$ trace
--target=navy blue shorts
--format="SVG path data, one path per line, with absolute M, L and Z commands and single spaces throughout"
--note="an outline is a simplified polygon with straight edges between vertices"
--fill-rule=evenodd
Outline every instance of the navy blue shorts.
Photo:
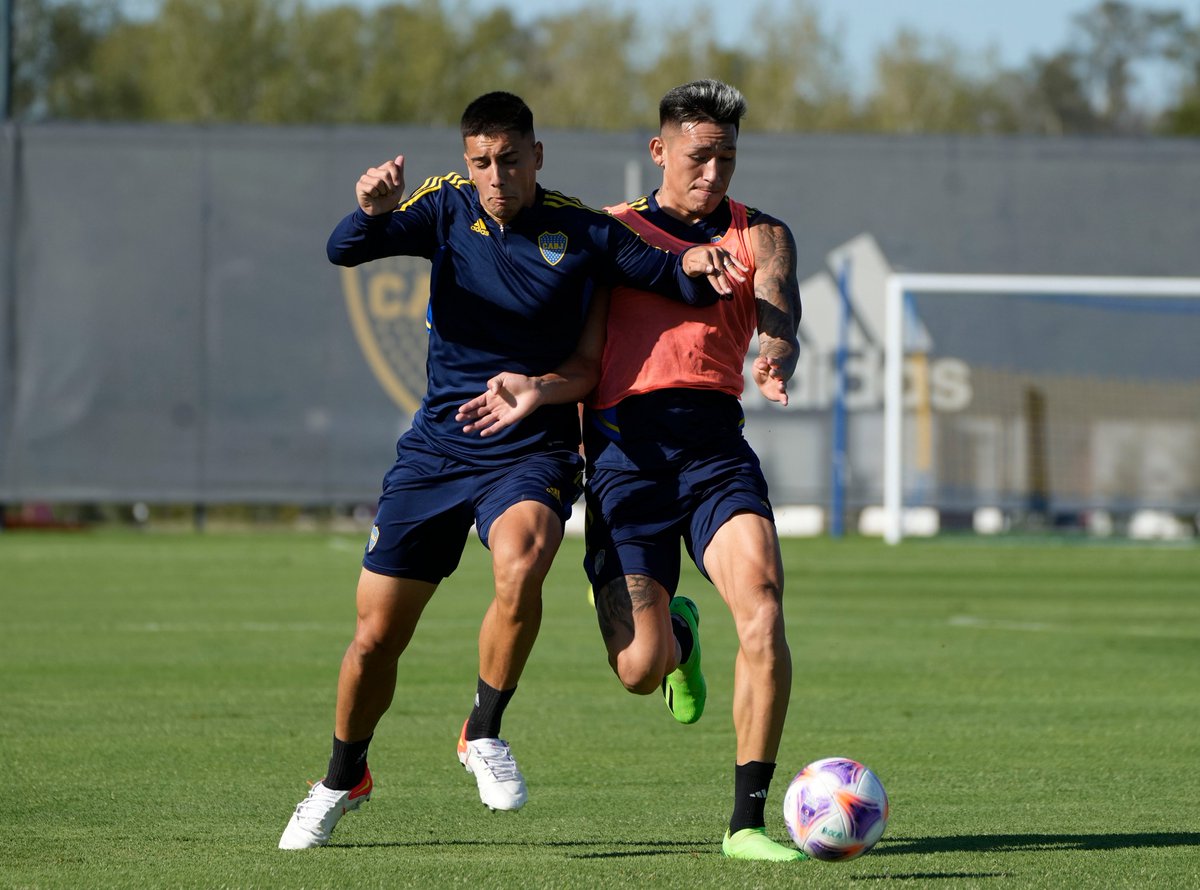
M 673 595 L 678 585 L 681 563 L 679 543 L 682 539 L 693 562 L 707 578 L 702 562 L 705 550 L 720 527 L 737 512 L 750 512 L 774 520 L 759 460 L 748 443 L 741 439 L 739 444 L 718 453 L 708 452 L 641 470 L 590 466 L 586 490 L 586 553 L 584 566 L 593 587 L 598 589 L 621 575 L 639 574 L 654 578 Z
M 472 523 L 486 548 L 491 524 L 508 508 L 521 501 L 535 501 L 551 507 L 565 523 L 579 494 L 583 461 L 575 451 L 558 451 L 519 457 L 507 466 L 487 467 L 465 463 L 437 452 L 410 431 L 399 440 L 397 460 L 385 476 L 377 513 L 362 565 L 379 574 L 437 583 L 450 575 L 458 566 Z

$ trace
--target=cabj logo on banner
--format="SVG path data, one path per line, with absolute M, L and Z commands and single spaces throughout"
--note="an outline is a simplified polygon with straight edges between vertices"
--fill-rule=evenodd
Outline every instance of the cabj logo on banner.
M 342 286 L 351 322 L 359 345 L 378 382 L 397 405 L 410 414 L 417 410 L 425 390 L 425 364 L 428 336 L 426 324 L 431 266 L 426 259 L 411 257 L 391 257 L 341 271 Z

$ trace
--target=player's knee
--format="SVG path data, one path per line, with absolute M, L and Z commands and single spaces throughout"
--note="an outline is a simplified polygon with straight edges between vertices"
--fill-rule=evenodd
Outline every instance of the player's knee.
M 624 674 L 618 671 L 618 676 L 627 691 L 637 695 L 648 695 L 658 691 L 661 687 L 661 677 L 656 680 L 650 675 L 645 673 L 631 674 Z
M 640 695 L 648 695 L 659 690 L 666 672 L 663 660 L 657 653 L 627 651 L 610 660 L 614 670 L 622 684 L 628 692 Z
M 781 648 L 786 648 L 783 613 L 778 590 L 774 585 L 764 585 L 758 593 L 739 614 L 736 620 L 739 643 L 743 651 L 752 656 L 771 657 Z
M 381 620 L 360 618 L 350 647 L 357 658 L 365 662 L 393 660 L 398 658 L 403 648 L 400 639 L 400 635 L 388 626 L 387 622 Z
M 661 675 L 645 671 L 619 671 L 618 676 L 627 691 L 637 695 L 647 695 L 660 690 L 662 679 Z
M 546 544 L 534 544 L 528 547 L 507 549 L 503 552 L 493 554 L 493 573 L 496 584 L 497 591 L 507 590 L 520 591 L 535 587 L 539 589 L 550 567 L 557 548 Z

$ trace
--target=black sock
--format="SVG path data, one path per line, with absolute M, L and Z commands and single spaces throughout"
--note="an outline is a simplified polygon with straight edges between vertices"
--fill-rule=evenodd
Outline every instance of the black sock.
M 516 691 L 516 687 L 502 691 L 493 688 L 480 678 L 478 680 L 474 706 L 468 719 L 465 730 L 465 739 L 469 741 L 484 738 L 499 738 L 500 729 L 504 711 Z
M 680 658 L 680 664 L 685 663 L 690 656 L 693 645 L 693 638 L 690 627 L 682 617 L 676 615 L 672 615 L 672 630 L 680 646 L 681 651 Z
M 729 829 L 731 834 L 746 828 L 765 828 L 764 812 L 768 790 L 777 764 L 752 761 L 745 764 L 735 765 L 735 784 L 734 807 Z
M 361 741 L 345 742 L 334 736 L 333 747 L 326 777 L 322 781 L 325 786 L 334 790 L 351 790 L 363 780 L 367 766 L 367 750 L 373 735 Z

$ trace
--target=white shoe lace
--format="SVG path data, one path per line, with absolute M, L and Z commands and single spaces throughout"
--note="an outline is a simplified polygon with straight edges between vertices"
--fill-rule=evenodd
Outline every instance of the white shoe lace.
M 477 763 L 497 781 L 523 781 L 522 775 L 511 753 L 510 747 L 504 741 L 487 739 L 474 741 L 469 743 Z
M 296 814 L 297 818 L 323 820 L 330 810 L 338 804 L 340 797 L 346 792 L 331 789 L 318 782 L 312 788 L 307 796 L 297 805 Z

